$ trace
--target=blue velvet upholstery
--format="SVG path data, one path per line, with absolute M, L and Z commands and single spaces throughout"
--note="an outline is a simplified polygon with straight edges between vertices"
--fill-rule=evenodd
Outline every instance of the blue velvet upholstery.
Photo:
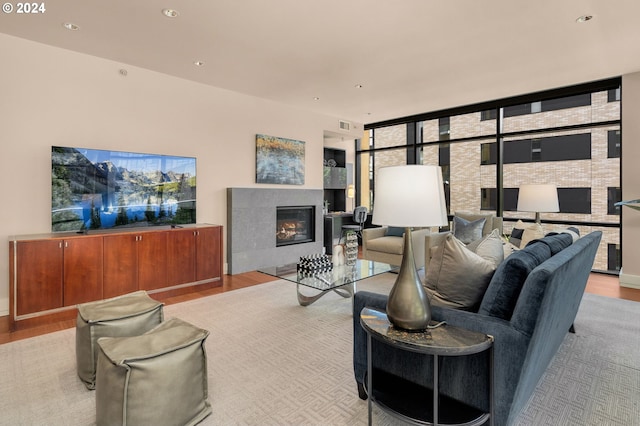
M 510 319 L 518 297 L 525 280 L 532 270 L 543 262 L 551 257 L 551 252 L 547 244 L 539 242 L 528 245 L 525 249 L 517 251 L 505 259 L 498 267 L 491 280 L 480 305 L 478 312 L 484 314 L 508 320 Z
M 449 324 L 492 335 L 495 339 L 494 351 L 495 417 L 495 426 L 511 425 L 528 400 L 563 340 L 576 315 L 602 234 L 599 230 L 589 234 L 542 262 L 528 273 L 518 294 L 510 320 L 496 317 L 486 313 L 476 313 L 433 306 L 433 319 L 438 321 L 445 320 Z M 440 373 L 441 393 L 483 410 L 488 410 L 488 390 L 487 353 L 482 353 L 471 356 L 443 358 Z M 430 357 L 394 349 L 373 339 L 374 367 L 430 388 L 432 377 Z M 358 292 L 354 297 L 353 319 L 354 341 L 353 363 L 356 382 L 362 386 L 367 367 L 366 334 L 359 323 L 359 312 L 366 306 L 382 310 L 386 308 L 387 296 L 366 292 Z M 549 244 L 538 241 L 527 247 L 528 255 L 550 253 Z

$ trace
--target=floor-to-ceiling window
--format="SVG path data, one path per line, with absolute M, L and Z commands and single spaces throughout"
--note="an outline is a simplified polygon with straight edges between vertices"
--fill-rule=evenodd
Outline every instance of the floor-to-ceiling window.
M 416 116 L 406 120 L 400 119 L 365 126 L 365 137 L 357 148 L 357 167 L 360 187 L 367 190 L 361 203 L 375 210 L 375 176 L 380 167 L 401 164 L 434 164 L 442 167 L 448 210 L 451 216 L 457 211 L 492 212 L 505 218 L 504 230 L 507 235 L 517 220 L 532 221 L 535 214 L 517 211 L 518 188 L 523 184 L 548 183 L 557 185 L 560 209 L 559 213 L 542 213 L 543 229 L 548 232 L 561 227 L 576 226 L 583 235 L 594 230 L 603 230 L 603 239 L 594 264 L 594 270 L 618 272 L 620 264 L 620 210 L 613 205 L 620 200 L 620 133 L 620 78 L 595 83 Z

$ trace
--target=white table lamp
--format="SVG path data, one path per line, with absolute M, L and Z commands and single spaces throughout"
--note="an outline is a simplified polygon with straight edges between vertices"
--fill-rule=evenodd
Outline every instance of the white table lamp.
M 520 186 L 519 190 L 517 208 L 518 211 L 531 212 L 535 212 L 535 222 L 540 224 L 540 212 L 559 212 L 559 205 L 556 185 L 550 184 L 526 184 Z
M 426 329 L 431 319 L 431 309 L 428 297 L 417 274 L 412 245 L 411 227 L 443 226 L 448 224 L 441 169 L 439 166 L 412 165 L 382 167 L 378 172 L 375 184 L 374 203 L 372 223 L 380 225 L 405 227 L 403 257 L 397 279 L 389 295 L 387 306 L 387 315 L 391 323 L 403 330 L 418 331 Z

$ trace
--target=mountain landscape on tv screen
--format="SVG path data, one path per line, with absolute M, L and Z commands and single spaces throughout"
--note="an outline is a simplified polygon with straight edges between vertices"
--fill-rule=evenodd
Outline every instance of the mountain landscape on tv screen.
M 120 227 L 136 227 L 195 223 L 196 201 L 196 185 L 195 158 L 59 147 L 52 147 L 52 232 L 79 231 Z

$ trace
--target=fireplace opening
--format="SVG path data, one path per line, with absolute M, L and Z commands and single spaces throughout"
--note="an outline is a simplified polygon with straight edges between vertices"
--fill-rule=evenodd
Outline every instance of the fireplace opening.
M 315 241 L 315 206 L 300 206 L 288 207 L 277 207 L 276 212 L 276 246 L 281 246 L 295 244 L 306 243 Z

